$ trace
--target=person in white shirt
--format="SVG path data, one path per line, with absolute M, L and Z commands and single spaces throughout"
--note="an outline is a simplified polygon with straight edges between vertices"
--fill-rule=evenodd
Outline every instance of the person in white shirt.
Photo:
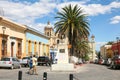
M 32 59 L 33 63 L 33 73 L 34 71 L 35 75 L 39 75 L 37 73 L 37 68 L 36 67 L 37 63 L 37 59 L 34 54 Z

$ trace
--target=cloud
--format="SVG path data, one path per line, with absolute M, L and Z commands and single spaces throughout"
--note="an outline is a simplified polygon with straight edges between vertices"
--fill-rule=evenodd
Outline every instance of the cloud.
M 79 2 L 74 1 L 62 3 L 58 5 L 57 6 L 58 11 L 61 11 L 63 7 L 68 6 L 70 4 L 72 4 L 72 6 L 75 6 L 76 4 L 80 6 L 81 7 L 83 7 L 83 4 L 84 6 L 87 1 L 86 0 L 84 1 L 77 1 Z
M 47 25 L 47 22 L 46 24 L 42 23 L 35 23 L 37 24 L 32 24 L 28 26 L 31 27 L 35 29 L 36 29 L 42 33 L 44 33 L 44 27 L 48 26 Z M 51 27 L 54 27 L 53 24 L 48 25 Z
M 96 50 L 99 51 L 100 51 L 100 47 L 106 44 L 108 42 L 96 42 Z
M 38 2 L 31 3 L 26 1 L 27 2 L 21 2 L 18 0 L 16 1 L 18 2 L 14 2 L 6 0 L 1 1 L 1 0 L 0 1 L 0 7 L 1 11 L 3 8 L 4 12 L 4 16 L 12 20 L 21 24 L 24 24 L 30 26 L 36 26 L 34 27 L 39 28 L 37 27 L 41 25 L 35 22 L 35 20 L 39 18 L 41 18 L 47 15 L 49 15 L 49 13 L 53 13 L 53 11 L 56 6 L 56 5 L 55 3 L 43 0 L 42 0 Z M 43 26 L 42 32 L 44 28 L 45 23 L 44 25 L 43 23 L 43 25 L 40 26 Z
M 83 6 L 85 9 L 86 13 L 87 13 L 91 16 L 95 16 L 101 14 L 111 13 L 113 9 L 115 9 L 120 8 L 120 2 L 111 2 L 111 3 L 107 5 L 95 4 L 88 4 L 87 6 Z
M 78 5 L 83 8 L 81 9 L 84 9 L 85 13 L 89 15 L 90 16 L 96 16 L 100 14 L 104 14 L 109 13 L 114 9 L 120 8 L 120 2 L 111 2 L 111 3 L 107 5 L 95 4 L 87 4 L 87 0 L 86 2 L 80 1 L 77 2 L 73 1 L 71 2 L 63 3 L 59 4 L 57 8 L 58 8 L 59 12 L 61 9 L 62 8 L 65 6 L 70 4 L 75 5 L 77 4 Z
M 111 20 L 110 24 L 116 24 L 120 23 L 120 16 L 116 16 L 110 19 Z
M 45 17 L 46 16 L 51 16 L 51 15 L 56 13 L 55 10 L 58 11 L 56 10 L 60 11 L 62 7 L 63 7 L 69 4 L 75 5 L 77 4 L 84 9 L 85 13 L 86 13 L 90 16 L 96 16 L 96 15 L 109 13 L 114 9 L 120 8 L 120 2 L 113 2 L 108 5 L 94 4 L 90 4 L 86 3 L 90 0 L 72 1 L 67 0 L 63 1 L 65 3 L 61 3 L 61 0 L 37 0 L 37 2 L 32 3 L 25 1 L 26 2 L 21 2 L 18 0 L 15 1 L 17 2 L 12 2 L 12 0 L 0 0 L 0 9 L 1 7 L 4 11 L 4 16 L 15 21 L 16 22 L 27 25 L 36 26 L 34 25 L 38 26 L 38 23 L 34 22 L 36 21 L 36 19 Z M 45 25 L 44 23 L 43 27 Z M 116 22 L 117 24 L 117 21 Z
M 0 7 L 2 7 L 4 11 L 4 15 L 9 18 L 11 19 L 11 18 L 16 21 L 24 24 L 24 23 L 28 24 L 32 22 L 33 23 L 35 19 L 39 17 L 40 18 L 44 16 L 50 14 L 48 13 L 52 12 L 56 5 L 55 3 L 51 3 L 40 1 L 42 2 L 36 2 L 32 4 L 29 4 L 29 2 L 27 3 L 22 3 L 18 2 L 18 3 L 6 1 L 0 1 L 0 5 L 1 3 Z
M 108 42 L 95 42 L 97 43 L 95 44 L 100 46 L 106 44 Z

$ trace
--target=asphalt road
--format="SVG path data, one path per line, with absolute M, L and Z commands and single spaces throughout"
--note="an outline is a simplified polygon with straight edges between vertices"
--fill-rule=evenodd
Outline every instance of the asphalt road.
M 28 72 L 29 68 L 13 69 L 15 70 L 5 69 L 0 69 L 0 80 L 18 80 L 18 72 L 21 71 L 22 71 L 22 80 L 43 80 L 43 73 L 46 72 L 47 72 L 47 80 L 69 80 L 69 75 L 72 74 L 73 74 L 74 78 L 74 80 L 120 80 L 120 69 L 116 70 L 108 69 L 106 66 L 94 64 L 85 64 L 81 66 L 76 66 L 79 67 L 75 70 L 77 71 L 69 72 L 54 72 L 50 70 L 50 67 L 42 66 L 37 66 L 38 74 L 39 75 L 30 75 L 26 73 Z

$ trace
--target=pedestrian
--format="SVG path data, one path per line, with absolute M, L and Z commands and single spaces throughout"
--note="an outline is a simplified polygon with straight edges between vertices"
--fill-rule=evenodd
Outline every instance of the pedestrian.
M 36 69 L 37 63 L 37 59 L 34 54 L 32 59 L 33 67 L 33 73 L 35 73 L 35 75 L 39 75 L 37 73 L 37 67 Z
M 32 56 L 30 56 L 29 66 L 30 70 L 29 68 L 29 74 L 33 74 L 33 65 Z

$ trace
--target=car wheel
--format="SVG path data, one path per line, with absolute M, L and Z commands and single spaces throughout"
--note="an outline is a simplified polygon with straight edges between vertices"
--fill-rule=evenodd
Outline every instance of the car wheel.
M 117 66 L 113 65 L 113 69 L 116 69 L 116 67 Z
M 27 64 L 25 64 L 25 67 L 27 67 Z
M 50 62 L 49 65 L 50 66 L 51 66 Z
M 114 63 L 112 62 L 111 61 L 110 68 L 113 69 Z
M 27 67 L 29 67 L 29 64 L 27 64 Z
M 113 69 L 113 64 L 111 62 L 108 67 L 108 68 Z
M 11 68 L 12 71 L 14 69 L 14 65 L 12 65 Z

